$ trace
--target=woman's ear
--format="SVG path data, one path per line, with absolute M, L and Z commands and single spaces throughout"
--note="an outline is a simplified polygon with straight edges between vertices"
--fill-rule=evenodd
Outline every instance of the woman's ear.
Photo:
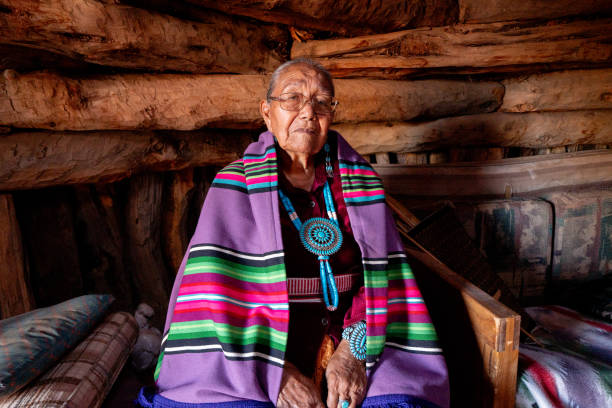
M 271 131 L 271 130 L 270 107 L 266 100 L 262 100 L 260 103 L 260 113 L 265 123 L 268 130 Z

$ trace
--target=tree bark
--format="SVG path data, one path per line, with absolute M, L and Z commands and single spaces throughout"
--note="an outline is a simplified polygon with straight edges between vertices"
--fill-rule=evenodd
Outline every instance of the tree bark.
M 133 132 L 125 131 L 75 132 L 20 132 L 0 136 L 0 190 L 32 189 L 56 185 L 102 182 L 106 183 L 116 181 L 145 170 L 154 171 L 177 170 L 189 167 L 202 166 L 211 164 L 224 165 L 239 158 L 251 140 L 249 132 L 235 131 L 201 130 L 192 132 L 154 131 Z
M 73 192 L 68 188 L 56 188 L 44 190 L 35 190 L 20 192 L 13 195 L 19 221 L 21 227 L 29 272 L 30 284 L 36 305 L 40 307 L 46 307 L 84 294 L 78 248 L 75 235 Z
M 120 226 L 119 213 L 116 207 L 116 194 L 112 194 L 103 187 L 96 188 L 92 185 L 81 185 L 75 187 L 77 210 L 76 214 L 78 243 L 81 256 L 81 266 L 85 289 L 89 293 L 109 293 L 115 296 L 115 303 L 118 309 L 133 312 L 135 306 L 133 302 L 131 278 L 127 273 L 124 264 L 123 244 L 124 239 Z
M 454 70 L 460 73 L 505 71 L 510 68 L 514 70 L 519 66 L 538 64 L 570 64 L 590 67 L 594 64 L 609 64 L 612 60 L 612 19 L 604 18 L 596 20 L 544 24 L 535 22 L 516 22 L 460 25 L 407 30 L 393 33 L 343 39 L 310 41 L 302 43 L 296 42 L 292 45 L 291 58 L 305 56 L 317 59 L 336 77 L 369 76 L 380 78 L 391 78 L 418 73 Z
M 453 23 L 457 21 L 457 6 L 454 1 L 446 0 L 386 0 L 370 1 L 338 0 L 312 0 L 308 1 L 288 0 L 272 0 L 263 2 L 259 0 L 235 0 L 223 1 L 201 0 L 188 0 L 192 3 L 219 10 L 225 13 L 248 16 L 259 20 L 306 28 L 354 35 L 360 33 L 386 32 L 393 31 L 408 27 L 431 26 L 439 26 Z
M 151 323 L 158 328 L 162 328 L 165 319 L 171 285 L 168 272 L 162 258 L 160 233 L 162 214 L 161 210 L 163 186 L 163 176 L 158 174 L 143 174 L 132 177 L 129 182 L 128 198 L 126 207 L 127 259 L 128 272 L 133 278 L 138 296 L 138 302 L 145 302 L 153 307 L 155 315 Z
M 612 13 L 612 3 L 607 0 L 583 0 L 579 1 L 569 0 L 556 0 L 552 1 L 536 0 L 515 1 L 499 0 L 459 0 L 459 22 L 479 23 L 517 20 L 550 19 L 569 16 L 603 15 Z
M 264 97 L 268 80 L 266 76 L 190 75 L 120 75 L 85 80 L 65 78 L 54 74 L 42 73 L 19 75 L 12 71 L 5 71 L 4 80 L 0 79 L 0 125 L 28 128 L 39 128 L 60 130 L 139 129 L 145 128 L 191 130 L 206 126 L 259 128 L 263 125 L 258 104 Z M 336 80 L 336 96 L 341 103 L 335 116 L 337 122 L 354 121 L 408 120 L 417 117 L 441 117 L 453 115 L 494 111 L 501 103 L 504 88 L 499 83 L 443 80 L 403 81 L 360 80 Z
M 43 2 L 31 0 L 0 0 L 0 5 L 3 11 L 0 15 L 0 43 L 20 45 L 47 50 L 96 64 L 127 68 L 165 71 L 253 73 L 270 72 L 285 59 L 284 53 L 276 51 L 277 43 L 287 43 L 287 34 L 277 27 L 263 27 L 222 16 L 212 17 L 208 24 L 180 19 L 133 7 L 105 3 L 93 0 L 48 0 Z
M 585 144 L 608 143 L 612 142 L 612 110 L 594 110 L 590 111 L 528 113 L 494 113 L 447 118 L 425 123 L 377 123 L 343 124 L 334 126 L 360 154 L 371 154 L 381 152 L 414 152 L 464 146 L 514 146 L 538 148 L 559 146 L 575 143 Z
M 34 305 L 33 300 L 28 287 L 28 280 L 25 273 L 25 260 L 21 237 L 21 231 L 17 220 L 12 196 L 9 194 L 0 194 L 0 223 L 3 227 L 0 236 L 0 258 L 2 265 L 0 269 L 0 292 L 2 295 L 0 299 L 0 318 L 5 319 L 23 313 L 30 311 Z
M 553 111 L 581 110 L 590 109 L 612 109 L 612 69 L 597 69 L 595 70 L 576 70 L 532 75 L 525 77 L 504 80 L 505 94 L 500 110 L 508 112 Z

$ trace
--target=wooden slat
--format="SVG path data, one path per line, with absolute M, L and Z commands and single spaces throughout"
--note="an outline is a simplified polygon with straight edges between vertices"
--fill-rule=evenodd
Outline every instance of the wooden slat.
M 0 194 L 0 224 L 3 226 L 0 230 L 0 261 L 2 265 L 0 269 L 0 317 L 3 319 L 30 311 L 33 307 L 34 303 L 32 297 L 28 288 L 24 264 L 25 260 L 21 237 L 21 232 L 17 220 L 13 200 L 11 194 Z
M 599 150 L 498 160 L 482 162 L 454 163 L 441 165 L 419 166 L 392 165 L 374 166 L 381 177 L 388 193 L 401 195 L 434 197 L 449 196 L 485 196 L 504 197 L 508 186 L 514 196 L 558 189 L 565 189 L 578 186 L 612 183 L 612 150 Z
M 449 68 L 460 73 L 502 72 L 511 67 L 529 66 L 535 64 L 575 64 L 590 67 L 594 64 L 608 64 L 612 59 L 612 32 L 608 29 L 612 23 L 610 17 L 594 20 L 573 21 L 568 23 L 514 22 L 457 25 L 442 27 L 422 28 L 391 33 L 342 39 L 316 40 L 292 44 L 291 57 L 306 56 L 315 58 L 331 71 L 335 77 L 368 76 L 379 78 L 389 78 L 426 72 L 448 72 Z
M 284 59 L 285 51 L 278 45 L 286 43 L 287 33 L 273 25 L 264 27 L 215 14 L 210 16 L 206 23 L 180 19 L 139 8 L 92 0 L 47 0 L 43 2 L 32 0 L 0 0 L 0 43 L 26 46 L 50 51 L 96 64 L 125 68 L 161 71 L 172 71 L 228 73 L 257 73 L 273 71 Z
M 511 113 L 497 112 L 485 114 L 450 117 L 427 122 L 390 122 L 380 123 L 374 122 L 354 124 L 336 124 L 331 127 L 339 131 L 360 154 L 369 154 L 381 152 L 416 152 L 428 150 L 463 147 L 487 146 L 522 147 L 538 148 L 562 146 L 573 143 L 588 144 L 603 144 L 612 142 L 612 110 L 592 110 L 588 111 Z
M 21 132 L 0 136 L 0 190 L 32 189 L 56 185 L 105 182 L 113 182 L 128 177 L 134 173 L 150 170 L 161 171 L 208 165 L 224 165 L 239 158 L 251 139 L 246 131 L 233 131 L 204 130 L 192 132 L 150 131 L 50 132 Z

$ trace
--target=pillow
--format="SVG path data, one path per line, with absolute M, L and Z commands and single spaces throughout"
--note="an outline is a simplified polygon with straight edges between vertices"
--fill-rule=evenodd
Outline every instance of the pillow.
M 39 309 L 0 321 L 0 397 L 13 393 L 45 371 L 62 357 L 65 352 L 83 339 L 105 314 L 114 299 L 111 295 L 84 295 L 53 306 Z

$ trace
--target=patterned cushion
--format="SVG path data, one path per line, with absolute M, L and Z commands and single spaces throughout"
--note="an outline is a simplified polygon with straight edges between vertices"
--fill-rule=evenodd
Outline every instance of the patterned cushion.
M 50 307 L 39 309 L 0 321 L 0 389 L 0 397 L 11 394 L 45 371 L 62 357 L 64 353 L 85 337 L 105 314 L 113 299 L 111 295 L 84 295 Z
M 56 407 L 71 408 L 95 408 L 100 406 L 113 384 L 126 361 L 138 337 L 138 326 L 133 316 L 125 312 L 118 312 L 109 316 L 83 341 L 57 364 L 36 381 L 12 395 L 0 400 L 0 407 L 7 408 L 27 407 L 36 408 L 52 408 Z

